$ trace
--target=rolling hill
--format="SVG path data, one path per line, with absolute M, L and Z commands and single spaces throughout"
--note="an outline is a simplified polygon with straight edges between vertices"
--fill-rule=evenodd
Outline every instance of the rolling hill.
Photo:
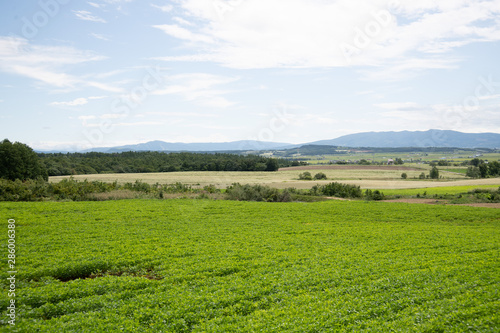
M 390 132 L 367 132 L 347 135 L 331 140 L 323 140 L 309 143 L 313 145 L 322 145 L 352 147 L 446 147 L 469 148 L 500 148 L 500 134 L 492 133 L 465 133 L 447 130 L 430 130 L 426 131 L 412 131 Z

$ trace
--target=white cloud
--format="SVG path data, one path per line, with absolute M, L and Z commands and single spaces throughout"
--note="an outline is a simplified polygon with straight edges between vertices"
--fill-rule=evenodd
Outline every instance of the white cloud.
M 411 102 L 405 102 L 401 103 L 385 103 L 375 104 L 374 106 L 384 109 L 393 110 L 403 111 L 407 110 L 411 111 L 415 110 L 419 110 L 422 108 L 417 103 Z
M 168 95 L 170 94 L 182 96 L 185 100 L 190 101 L 203 106 L 221 108 L 232 106 L 235 104 L 222 96 L 231 92 L 227 90 L 216 89 L 220 86 L 228 84 L 237 80 L 236 78 L 226 77 L 203 73 L 191 73 L 189 74 L 181 74 L 167 77 L 167 83 L 166 87 L 155 91 L 151 94 L 156 95 Z
M 163 12 L 171 12 L 173 8 L 173 6 L 171 5 L 165 5 L 161 6 L 153 4 L 151 4 L 151 6 L 160 10 Z
M 154 25 L 153 27 L 161 30 L 166 33 L 166 34 L 176 38 L 191 42 L 209 43 L 213 43 L 215 41 L 211 37 L 201 34 L 195 33 L 185 28 L 175 25 L 163 24 L 165 25 Z
M 92 15 L 92 13 L 88 11 L 82 10 L 78 11 L 72 11 L 75 13 L 76 17 L 82 20 L 90 21 L 95 22 L 105 23 L 107 22 L 103 19 L 97 16 Z
M 106 98 L 109 96 L 91 96 L 87 98 L 77 98 L 71 101 L 57 102 L 53 102 L 48 105 L 57 106 L 78 106 L 85 105 L 89 103 L 89 100 L 97 100 Z
M 128 127 L 147 126 L 157 126 L 164 125 L 164 123 L 162 122 L 122 122 L 118 123 L 111 123 L 110 125 L 113 127 Z M 83 127 L 92 128 L 98 128 L 104 126 L 100 123 L 87 123 L 86 121 L 82 121 L 82 125 Z
M 190 26 L 194 26 L 194 24 L 180 17 L 174 17 L 173 20 L 182 25 Z
M 101 34 L 93 33 L 90 34 L 90 35 L 97 39 L 99 39 L 105 41 L 109 41 L 110 39 L 105 36 Z
M 50 105 L 57 106 L 79 106 L 84 105 L 88 103 L 88 99 L 84 98 L 78 98 L 76 99 L 71 101 L 63 102 L 54 102 L 50 103 Z
M 99 4 L 92 2 L 88 2 L 89 5 L 96 8 L 103 8 L 104 6 L 103 4 Z
M 0 37 L 0 71 L 23 76 L 33 79 L 58 88 L 69 88 L 74 89 L 78 87 L 85 86 L 95 87 L 106 91 L 115 92 L 121 92 L 122 89 L 100 82 L 68 74 L 67 66 L 103 60 L 106 58 L 89 51 L 83 51 L 68 47 L 61 47 L 34 45 L 22 38 L 12 37 Z
M 197 53 L 173 57 L 169 56 L 161 58 L 167 61 L 212 61 L 228 67 L 241 69 L 262 68 L 298 68 L 362 66 L 389 67 L 393 75 L 409 70 L 414 74 L 429 68 L 453 68 L 458 60 L 448 56 L 450 52 L 465 45 L 481 41 L 500 41 L 500 26 L 498 19 L 500 8 L 498 0 L 457 0 L 406 2 L 395 2 L 398 6 L 389 6 L 386 0 L 339 1 L 333 2 L 321 0 L 276 0 L 226 1 L 181 0 L 178 5 L 186 12 L 185 19 L 191 22 L 196 21 L 197 25 L 189 26 L 177 20 L 182 25 L 168 24 L 154 26 L 182 42 Z M 358 49 L 346 58 L 345 45 Z M 374 79 L 390 77 L 378 75 Z
M 196 118 L 203 117 L 210 117 L 208 118 L 216 117 L 220 117 L 220 115 L 214 114 L 203 113 L 195 112 L 146 112 L 145 115 L 165 116 L 172 117 L 192 117 Z
M 87 116 L 79 116 L 78 119 L 84 121 L 96 119 L 97 117 L 93 115 L 89 115 Z
M 493 95 L 479 96 L 478 99 L 481 100 L 489 100 L 500 99 L 500 94 L 495 94 L 497 95 Z

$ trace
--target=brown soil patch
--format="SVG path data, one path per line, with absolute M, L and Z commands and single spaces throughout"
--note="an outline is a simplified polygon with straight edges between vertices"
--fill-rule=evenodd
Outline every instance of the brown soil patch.
M 399 202 L 403 203 L 422 204 L 445 204 L 448 202 L 444 200 L 429 199 L 409 198 L 403 199 L 405 198 L 401 199 L 396 199 L 388 200 L 384 200 L 384 202 Z
M 499 209 L 500 207 L 500 203 L 474 203 L 470 204 L 459 204 L 459 206 L 467 206 L 476 207 L 491 208 L 495 208 Z
M 308 170 L 379 170 L 400 171 L 419 171 L 423 169 L 409 167 L 399 166 L 382 166 L 360 165 L 316 165 L 312 166 L 298 166 L 294 167 L 280 168 L 279 171 Z
M 414 204 L 440 204 L 456 206 L 469 206 L 473 207 L 492 208 L 500 208 L 500 203 L 482 203 L 460 204 L 450 204 L 445 200 L 426 199 L 412 198 L 403 199 L 405 198 L 401 199 L 385 200 L 382 202 L 398 202 Z

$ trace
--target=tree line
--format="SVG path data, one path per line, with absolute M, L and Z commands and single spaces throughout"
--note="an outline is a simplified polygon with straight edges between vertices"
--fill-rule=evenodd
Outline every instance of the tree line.
M 85 153 L 73 153 L 39 154 L 41 162 L 47 170 L 49 176 L 110 173 L 140 173 L 163 172 L 192 171 L 277 171 L 280 165 L 280 160 L 253 155 L 246 156 L 223 153 L 191 153 L 187 152 L 175 153 L 151 152 L 142 152 L 102 153 L 93 152 Z M 281 161 L 285 165 L 288 161 Z
M 466 174 L 468 177 L 477 178 L 500 177 L 500 162 L 496 161 L 487 162 L 481 159 L 475 158 L 469 162 L 469 166 Z

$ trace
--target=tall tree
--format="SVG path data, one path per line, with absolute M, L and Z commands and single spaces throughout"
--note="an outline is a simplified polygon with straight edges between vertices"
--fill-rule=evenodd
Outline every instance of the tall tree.
M 431 170 L 429 175 L 431 179 L 439 179 L 439 172 L 438 168 L 434 166 Z
M 18 142 L 12 143 L 6 139 L 0 143 L 0 178 L 12 180 L 20 179 L 21 180 L 41 178 L 48 181 L 48 174 L 46 169 L 39 161 L 37 154 L 28 146 Z

